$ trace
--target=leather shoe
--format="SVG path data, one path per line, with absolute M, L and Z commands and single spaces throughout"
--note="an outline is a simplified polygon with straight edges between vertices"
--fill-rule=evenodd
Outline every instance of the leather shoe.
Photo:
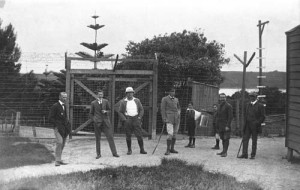
M 97 154 L 96 159 L 98 159 L 102 156 L 100 155 L 98 155 Z
M 227 153 L 223 153 L 222 155 L 221 153 L 221 157 L 227 157 Z
M 68 164 L 62 161 L 59 161 L 59 164 L 62 165 L 66 165 Z
M 237 157 L 240 159 L 244 159 L 242 158 L 247 159 L 248 159 L 248 155 L 243 154 L 243 155 Z
M 128 150 L 127 155 L 131 155 L 132 154 L 132 150 Z
M 176 153 L 177 154 L 179 152 L 174 149 L 172 149 L 171 148 L 170 153 Z
M 61 165 L 60 164 L 60 163 L 56 161 L 55 164 L 56 167 Z
M 224 153 L 222 152 L 218 153 L 216 154 L 218 155 L 222 155 Z
M 112 155 L 114 156 L 112 157 L 120 157 L 117 153 Z
M 219 150 L 220 149 L 219 146 L 215 146 L 210 149 Z
M 191 144 L 189 144 L 184 147 L 187 148 L 191 147 Z
M 255 156 L 251 156 L 250 159 L 255 159 Z
M 140 150 L 140 154 L 146 154 L 148 153 L 144 150 Z

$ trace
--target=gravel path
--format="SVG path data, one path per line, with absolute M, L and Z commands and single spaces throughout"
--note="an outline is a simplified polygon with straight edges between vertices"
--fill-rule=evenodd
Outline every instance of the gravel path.
M 259 138 L 258 143 L 258 150 L 256 160 L 244 159 L 237 159 L 236 156 L 241 139 L 237 138 L 232 138 L 230 142 L 228 157 L 222 158 L 216 155 L 217 151 L 209 149 L 214 143 L 214 139 L 205 137 L 196 139 L 196 148 L 183 148 L 187 143 L 186 136 L 182 136 L 176 143 L 176 148 L 180 154 L 172 154 L 167 158 L 177 158 L 185 160 L 191 163 L 203 164 L 206 170 L 214 172 L 219 172 L 236 177 L 240 181 L 245 181 L 252 180 L 258 183 L 265 189 L 296 189 L 300 189 L 300 163 L 292 164 L 283 159 L 286 154 L 286 149 L 284 146 L 284 138 Z M 139 149 L 135 138 L 132 143 L 133 155 L 126 155 L 127 148 L 126 147 L 125 138 L 119 137 L 115 138 L 116 145 L 121 158 L 116 158 L 112 157 L 107 141 L 104 138 L 101 142 L 102 150 L 102 157 L 96 161 L 95 156 L 95 142 L 93 137 L 75 137 L 67 143 L 63 156 L 64 161 L 70 164 L 58 167 L 54 167 L 54 163 L 34 166 L 29 166 L 0 170 L 0 183 L 6 183 L 12 180 L 28 177 L 35 177 L 48 175 L 63 174 L 79 171 L 88 171 L 92 169 L 100 169 L 106 167 L 115 167 L 124 165 L 129 166 L 148 166 L 159 165 L 162 157 L 163 159 L 166 146 L 166 138 L 164 135 L 154 155 L 151 154 L 156 144 L 157 140 L 144 140 L 145 148 L 148 154 L 144 155 L 139 154 Z M 43 140 L 51 151 L 55 150 L 53 140 Z

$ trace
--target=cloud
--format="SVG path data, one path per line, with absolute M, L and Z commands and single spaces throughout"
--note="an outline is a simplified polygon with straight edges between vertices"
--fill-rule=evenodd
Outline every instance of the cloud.
M 0 8 L 3 8 L 5 4 L 5 0 L 0 0 Z

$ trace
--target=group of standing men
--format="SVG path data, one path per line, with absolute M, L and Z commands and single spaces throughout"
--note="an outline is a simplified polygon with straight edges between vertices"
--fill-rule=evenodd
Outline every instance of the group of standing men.
M 243 145 L 242 155 L 237 158 L 243 158 L 248 159 L 248 145 L 251 136 L 252 139 L 252 148 L 251 155 L 250 159 L 255 159 L 257 147 L 257 140 L 258 134 L 262 132 L 262 126 L 261 126 L 265 119 L 265 109 L 263 104 L 259 102 L 256 91 L 249 93 L 250 102 L 246 104 L 243 131 L 242 145 Z M 213 107 L 214 111 L 212 114 L 213 116 L 213 125 L 216 137 L 216 145 L 211 149 L 219 149 L 219 139 L 223 140 L 222 141 L 223 147 L 223 151 L 216 154 L 222 157 L 227 157 L 227 151 L 229 146 L 229 142 L 231 131 L 231 122 L 233 117 L 232 110 L 232 106 L 226 102 L 226 95 L 222 93 L 219 96 L 219 106 L 215 104 Z
M 144 109 L 139 99 L 133 96 L 134 95 L 134 91 L 132 87 L 127 87 L 125 91 L 126 97 L 120 101 L 119 114 L 120 119 L 126 131 L 126 142 L 128 150 L 127 155 L 132 155 L 132 150 L 131 145 L 132 143 L 131 138 L 133 132 L 137 139 L 141 154 L 147 154 L 144 148 L 143 133 L 141 126 L 141 120 L 144 114 Z M 110 105 L 107 99 L 104 99 L 104 94 L 102 90 L 97 91 L 97 99 L 92 102 L 89 117 L 93 120 L 96 142 L 96 159 L 101 158 L 101 150 L 100 146 L 101 132 L 103 132 L 107 138 L 113 157 L 119 157 L 114 141 L 112 128 L 109 116 L 111 109 Z M 53 125 L 56 139 L 55 160 L 55 166 L 65 165 L 66 163 L 62 161 L 61 156 L 67 137 L 71 131 L 70 123 L 68 119 L 65 105 L 67 98 L 67 93 L 61 92 L 59 95 L 59 101 L 51 107 L 49 115 L 49 120 Z M 173 88 L 169 90 L 168 95 L 162 98 L 161 105 L 161 113 L 164 124 L 167 130 L 167 149 L 164 155 L 170 155 L 170 153 L 179 153 L 175 149 L 176 137 L 179 129 L 181 109 L 178 98 L 175 97 L 175 89 Z M 213 116 L 213 123 L 217 137 L 221 138 L 223 146 L 223 151 L 217 154 L 223 157 L 227 156 L 231 131 L 231 123 L 233 116 L 232 106 L 226 101 L 226 94 L 219 94 L 219 100 L 220 104 L 216 107 Z M 249 158 L 247 153 L 249 139 L 252 134 L 252 149 L 251 158 L 255 158 L 257 143 L 257 130 L 264 119 L 264 108 L 257 100 L 255 95 L 255 98 L 251 98 L 251 103 L 247 106 L 246 117 L 246 122 L 243 139 L 243 154 L 238 158 Z M 216 137 L 216 145 L 213 149 L 219 149 L 219 141 Z M 190 147 L 191 139 L 190 142 L 186 147 Z M 193 129 L 195 130 L 195 125 Z

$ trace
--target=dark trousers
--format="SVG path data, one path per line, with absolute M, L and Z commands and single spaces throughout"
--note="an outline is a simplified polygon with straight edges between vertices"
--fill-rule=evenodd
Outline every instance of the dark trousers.
M 220 139 L 222 140 L 223 150 L 222 152 L 225 153 L 227 153 L 229 145 L 230 135 L 231 132 L 230 131 L 226 131 L 225 133 L 225 131 L 221 131 L 220 133 L 219 131 Z
M 126 140 L 131 140 L 132 133 L 134 133 L 137 138 L 137 140 L 142 140 L 142 134 L 143 136 L 141 125 L 141 123 L 140 118 L 139 120 L 137 116 L 135 117 L 127 117 L 127 118 L 124 124 L 126 132 Z
M 193 137 L 195 136 L 195 133 L 196 123 L 194 119 L 195 118 L 191 118 L 187 119 L 187 122 L 186 122 L 188 130 L 188 136 Z
M 117 154 L 116 148 L 113 137 L 112 128 L 111 128 L 107 126 L 106 125 L 104 121 L 103 122 L 99 122 L 94 124 L 95 135 L 96 139 L 96 151 L 97 155 L 101 155 L 100 144 L 101 136 L 101 132 L 104 132 L 105 135 L 109 144 L 112 154 Z
M 243 155 L 248 155 L 248 147 L 250 136 L 252 137 L 252 149 L 251 156 L 255 156 L 256 155 L 257 145 L 257 130 L 256 125 L 251 123 L 252 122 L 246 122 L 244 133 L 243 140 Z

